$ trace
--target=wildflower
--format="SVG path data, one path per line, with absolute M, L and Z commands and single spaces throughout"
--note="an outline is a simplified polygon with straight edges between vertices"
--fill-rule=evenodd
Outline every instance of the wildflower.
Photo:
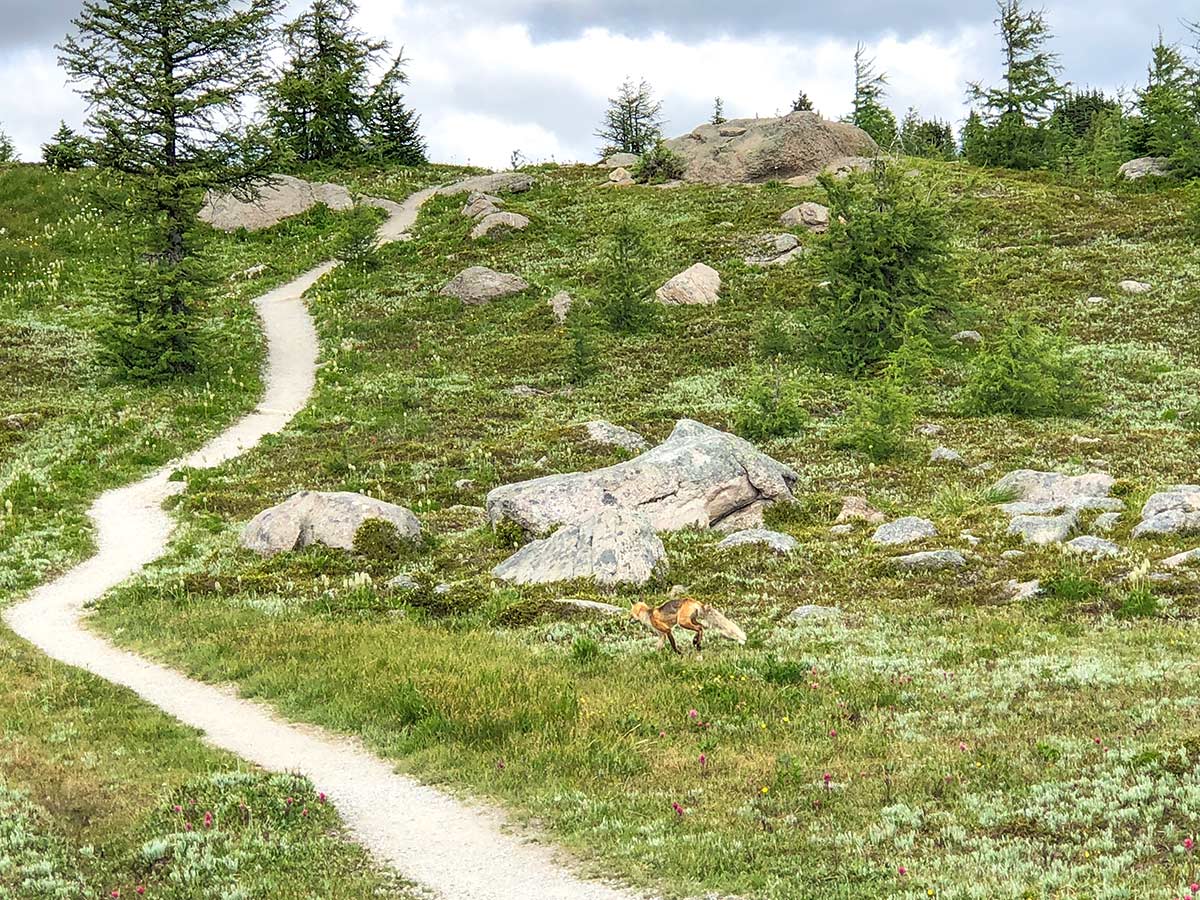
M 214 820 L 213 815 L 210 811 L 205 813 L 203 821 L 205 829 L 211 829 Z
M 823 780 L 826 786 L 830 784 L 832 777 L 830 773 L 826 772 L 823 776 Z
M 700 767 L 705 767 L 707 762 L 707 758 L 705 754 L 701 753 L 698 759 Z
M 318 794 L 318 801 L 321 803 L 325 803 L 327 799 L 326 794 L 322 792 Z
M 139 885 L 135 888 L 135 892 L 139 895 L 145 895 L 145 888 L 143 885 Z
M 506 767 L 504 759 L 499 759 L 496 764 L 497 771 L 503 771 Z
M 189 832 L 193 830 L 193 825 L 189 822 L 185 822 L 185 831 Z
M 763 786 L 761 789 L 761 793 L 764 795 L 768 793 L 768 789 L 769 790 L 767 786 Z
M 688 711 L 688 717 L 694 720 L 697 719 L 699 714 L 697 710 L 693 708 Z
M 907 875 L 907 870 L 905 866 L 901 865 L 898 868 L 898 875 L 902 877 Z
M 1188 887 L 1193 894 L 1200 893 L 1200 883 L 1193 883 Z
M 1190 852 L 1194 846 L 1194 840 L 1190 837 L 1188 837 L 1183 840 L 1183 845 L 1184 849 Z
M 837 734 L 837 730 L 835 729 L 831 729 L 828 735 L 832 738 L 836 738 Z
M 301 814 L 303 817 L 307 817 L 309 815 L 309 811 L 307 807 L 305 807 L 304 809 L 303 807 Z
M 120 889 L 112 889 L 110 896 L 114 898 L 120 898 Z
M 672 802 L 672 807 L 677 816 L 681 818 L 684 816 L 684 810 L 682 806 L 677 802 Z
M 964 742 L 960 742 L 959 747 L 960 751 L 967 751 L 968 747 L 966 743 Z
M 288 796 L 285 800 L 285 804 L 290 807 L 295 803 L 294 798 Z

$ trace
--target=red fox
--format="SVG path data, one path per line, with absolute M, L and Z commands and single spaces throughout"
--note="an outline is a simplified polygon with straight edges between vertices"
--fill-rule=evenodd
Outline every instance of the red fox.
M 646 625 L 660 636 L 659 648 L 667 641 L 676 654 L 681 654 L 673 634 L 673 628 L 677 625 L 694 633 L 693 644 L 698 651 L 702 649 L 702 638 L 705 628 L 712 629 L 723 636 L 740 644 L 745 644 L 746 636 L 740 627 L 711 606 L 703 604 L 691 597 L 677 597 L 660 606 L 653 608 L 642 602 L 635 603 L 630 609 L 630 617 Z

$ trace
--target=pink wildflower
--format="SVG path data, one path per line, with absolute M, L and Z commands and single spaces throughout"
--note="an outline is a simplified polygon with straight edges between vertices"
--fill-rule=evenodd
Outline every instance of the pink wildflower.
M 907 870 L 905 866 L 901 865 L 898 868 L 898 875 L 903 876 L 907 875 Z
M 673 802 L 672 807 L 677 816 L 681 818 L 684 816 L 684 810 L 682 806 L 677 802 Z

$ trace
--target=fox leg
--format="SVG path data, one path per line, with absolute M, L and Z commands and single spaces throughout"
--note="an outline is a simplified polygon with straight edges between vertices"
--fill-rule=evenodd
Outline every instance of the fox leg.
M 694 618 L 687 620 L 682 619 L 678 622 L 679 626 L 687 630 L 694 632 L 694 636 L 692 642 L 697 651 L 702 650 L 702 642 L 703 626 Z
M 682 653 L 679 649 L 674 638 L 672 631 L 668 630 L 665 634 L 666 639 L 668 640 L 673 651 L 677 654 L 682 655 Z

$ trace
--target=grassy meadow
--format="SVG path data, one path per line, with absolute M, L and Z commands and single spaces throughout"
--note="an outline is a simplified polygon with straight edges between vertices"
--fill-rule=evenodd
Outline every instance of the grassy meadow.
M 1186 571 L 1135 603 L 1125 575 L 1142 564 L 1196 546 L 1185 539 L 1130 540 L 1137 510 L 1150 492 L 1197 479 L 1200 436 L 1186 425 L 1200 389 L 1200 347 L 1195 340 L 1200 264 L 1187 189 L 1121 190 L 1052 175 L 1000 173 L 910 160 L 922 189 L 950 197 L 968 304 L 959 326 L 993 336 L 1019 311 L 1071 335 L 1100 402 L 1086 418 L 1029 420 L 964 415 L 960 401 L 972 348 L 948 349 L 919 399 L 921 420 L 945 428 L 883 464 L 834 446 L 860 382 L 821 370 L 806 351 L 812 288 L 821 276 L 811 256 L 776 270 L 746 266 L 786 209 L 824 191 L 782 186 L 601 189 L 602 169 L 538 168 L 536 189 L 507 203 L 533 221 L 526 232 L 474 243 L 458 197 L 428 204 L 411 242 L 383 248 L 370 266 L 339 269 L 309 294 L 324 351 L 314 401 L 284 433 L 216 471 L 190 473 L 174 510 L 181 526 L 168 557 L 97 605 L 95 626 L 121 644 L 271 703 L 287 716 L 358 736 L 402 769 L 451 791 L 495 801 L 573 850 L 586 870 L 680 897 L 710 893 L 747 898 L 1178 898 L 1200 871 L 1186 840 L 1200 835 L 1200 709 L 1196 628 L 1200 579 Z M 611 464 L 627 454 L 590 445 L 580 425 L 601 417 L 660 441 L 683 416 L 733 431 L 755 386 L 779 381 L 812 416 L 806 431 L 759 446 L 800 473 L 797 505 L 770 510 L 767 521 L 802 543 L 789 558 L 757 548 L 717 551 L 718 535 L 691 531 L 664 536 L 672 570 L 660 583 L 610 594 L 586 583 L 537 588 L 497 588 L 488 572 L 513 551 L 512 537 L 483 525 L 479 508 L 492 486 Z M 0 384 L 18 386 L 11 411 L 47 410 L 34 433 L 1 436 L 0 497 L 18 465 L 40 489 L 18 497 L 0 544 L 10 596 L 86 552 L 85 499 L 196 442 L 253 402 L 259 347 L 247 303 L 262 283 L 232 284 L 218 328 L 227 328 L 233 373 L 209 386 L 223 400 L 189 416 L 175 386 L 161 393 L 111 384 L 89 364 L 86 292 L 79 286 L 61 310 L 38 288 L 6 308 L 71 343 L 53 366 L 27 346 L 28 366 L 0 369 Z M 697 261 L 717 267 L 725 281 L 718 306 L 666 309 L 654 329 L 631 336 L 597 332 L 595 376 L 575 384 L 570 337 L 546 304 L 561 289 L 584 304 L 602 293 L 607 235 L 628 219 L 651 235 L 655 285 Z M 1013 468 L 1112 471 L 1129 509 L 1113 536 L 1131 555 L 1093 564 L 1042 548 L 1016 560 L 990 485 Z M 263 560 L 238 547 L 239 528 L 253 515 L 299 489 L 362 491 L 416 511 L 428 534 L 421 547 L 345 553 L 316 547 Z M 750 636 L 745 648 L 714 640 L 702 654 L 667 655 L 632 621 L 565 616 L 549 600 L 662 601 L 675 583 L 738 619 Z M 28 699 L 26 717 L 5 721 L 0 774 L 44 807 L 46 853 L 69 870 L 90 830 L 40 798 L 69 751 L 53 742 L 62 706 Z M 844 495 L 857 493 L 891 516 L 927 515 L 944 536 L 929 546 L 970 551 L 966 570 L 900 576 L 863 528 L 840 538 L 828 532 Z M 328 252 L 338 228 L 318 212 L 260 236 L 220 238 L 232 273 L 269 258 L 279 277 Z M 130 797 L 177 796 L 182 783 L 228 765 L 184 734 L 159 766 L 132 757 L 118 767 L 110 819 Z M 442 284 L 471 264 L 517 273 L 533 285 L 525 294 L 476 308 L 439 295 Z M 395 200 L 448 171 L 319 173 Z M 114 705 L 133 702 L 45 663 L 5 638 L 28 694 L 47 679 L 82 684 Z M 761 356 L 760 334 L 775 319 L 796 345 L 781 363 Z M 1010 604 L 1001 584 L 1037 578 L 1048 587 L 1037 599 Z M 787 612 L 805 603 L 838 609 L 837 614 L 793 623 Z M 98 471 L 84 464 L 87 442 L 108 446 L 113 461 Z M 965 466 L 929 463 L 936 442 L 961 452 Z M 1128 277 L 1152 283 L 1151 293 L 1125 297 L 1115 285 Z M 24 776 L 5 748 L 15 742 L 36 761 Z M 412 595 L 384 587 L 399 572 L 422 584 Z M 132 753 L 137 735 L 122 728 L 113 746 Z M 128 425 L 105 436 L 106 414 Z M 122 721 L 115 707 L 93 721 Z

